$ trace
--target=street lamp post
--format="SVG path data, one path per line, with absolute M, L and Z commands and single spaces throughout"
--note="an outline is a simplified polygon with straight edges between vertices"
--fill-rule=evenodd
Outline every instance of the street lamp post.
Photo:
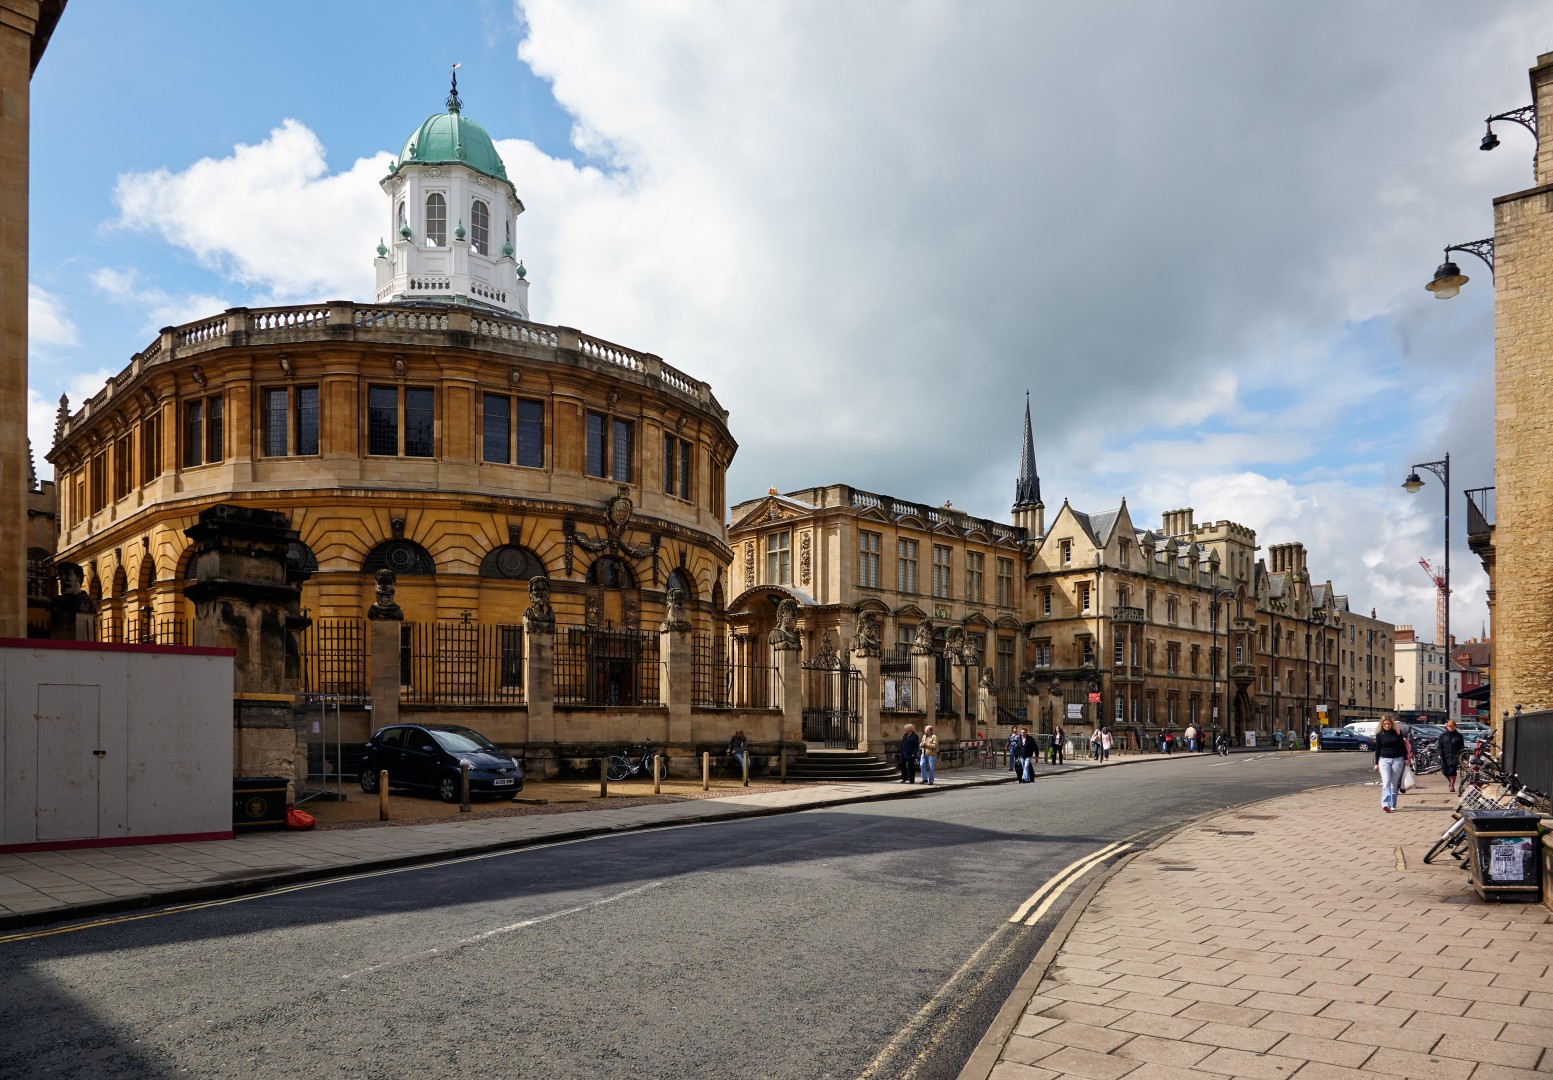
M 1442 632 L 1445 640 L 1440 643 L 1448 659 L 1450 647 L 1450 459 L 1448 451 L 1442 460 L 1415 464 L 1412 471 L 1403 483 L 1403 488 L 1410 493 L 1416 493 L 1424 486 L 1417 470 L 1424 469 L 1434 474 L 1442 483 L 1444 491 L 1444 560 L 1443 573 L 1444 609 L 1442 623 Z

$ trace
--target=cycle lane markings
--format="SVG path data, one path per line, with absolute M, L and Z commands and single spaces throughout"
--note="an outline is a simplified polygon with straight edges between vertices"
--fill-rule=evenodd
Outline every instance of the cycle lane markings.
M 353 971 L 339 977 L 344 980 L 400 964 L 449 954 L 466 946 L 478 943 L 496 936 L 524 929 L 556 919 L 588 911 L 647 891 L 665 884 L 655 881 L 583 904 L 497 927 L 455 941 L 449 945 L 428 948 L 409 955 L 388 960 Z
M 1093 866 L 1114 854 L 1124 851 L 1133 846 L 1129 842 L 1118 841 L 1074 861 L 1050 879 L 1017 909 L 1008 921 L 1013 924 L 1023 922 L 1027 925 L 1034 925 L 1066 887 Z M 1036 905 L 1041 905 L 1035 916 L 1027 920 L 1027 916 Z

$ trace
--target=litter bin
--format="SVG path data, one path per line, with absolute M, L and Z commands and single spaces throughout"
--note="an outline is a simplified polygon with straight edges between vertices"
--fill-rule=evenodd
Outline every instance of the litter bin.
M 1553 910 L 1553 833 L 1544 833 L 1541 838 L 1542 860 L 1543 897 L 1543 904 Z
M 1464 829 L 1469 839 L 1469 871 L 1472 887 L 1483 899 L 1517 899 L 1535 902 L 1541 899 L 1542 875 L 1538 815 L 1519 809 L 1463 810 Z
M 240 777 L 233 780 L 233 828 L 238 832 L 268 829 L 285 829 L 286 823 L 287 779 L 279 777 Z

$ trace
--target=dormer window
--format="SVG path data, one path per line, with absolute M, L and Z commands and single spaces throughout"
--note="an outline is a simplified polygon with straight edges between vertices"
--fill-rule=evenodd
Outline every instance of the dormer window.
M 474 200 L 471 207 L 471 230 L 470 234 L 471 244 L 475 251 L 483 255 L 489 255 L 490 214 L 487 204 L 480 200 Z
M 447 215 L 445 198 L 439 193 L 433 193 L 426 199 L 426 241 L 428 246 L 442 247 L 447 244 Z

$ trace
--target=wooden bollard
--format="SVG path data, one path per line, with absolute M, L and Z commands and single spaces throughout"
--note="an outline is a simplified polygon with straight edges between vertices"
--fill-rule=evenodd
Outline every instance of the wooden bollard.
M 785 783 L 786 779 L 787 763 L 785 751 L 785 747 L 779 748 L 779 758 L 780 762 L 779 771 L 780 782 Z
M 600 777 L 600 798 L 607 798 L 608 792 L 608 764 L 607 759 L 599 759 Z
M 750 783 L 749 777 L 750 763 L 750 754 L 747 747 L 742 757 L 743 770 L 743 786 L 748 787 Z
M 652 759 L 653 781 L 653 788 L 654 794 L 661 794 L 661 789 L 662 755 L 655 754 Z
M 460 812 L 465 813 L 471 812 L 469 773 L 471 768 L 467 762 L 462 762 L 460 766 L 461 798 Z
M 703 791 L 709 791 L 710 785 L 710 753 L 704 751 L 702 757 L 702 775 Z
M 379 808 L 380 821 L 390 821 L 389 802 L 389 775 L 387 770 L 380 770 L 378 778 Z

